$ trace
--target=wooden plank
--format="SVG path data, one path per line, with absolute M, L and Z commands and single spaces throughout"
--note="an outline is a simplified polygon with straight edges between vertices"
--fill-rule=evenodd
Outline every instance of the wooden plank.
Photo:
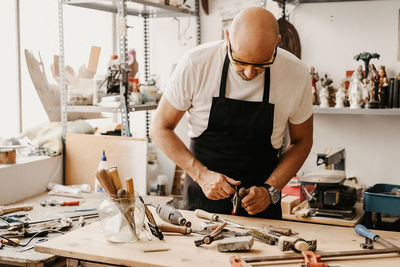
M 117 166 L 121 179 L 128 177 L 133 177 L 135 190 L 142 195 L 147 193 L 146 171 L 147 165 L 147 140 L 116 136 L 101 136 L 78 134 L 67 134 L 66 141 L 66 185 L 87 183 L 93 186 L 95 179 L 95 172 L 101 159 L 102 151 L 105 150 L 108 162 L 112 166 Z
M 93 46 L 92 45 L 91 50 L 88 65 L 87 71 L 88 70 L 91 74 L 95 75 L 97 71 L 98 62 L 99 60 L 99 56 L 101 51 L 101 47 Z
M 356 203 L 355 207 L 356 209 L 356 216 L 351 220 L 346 220 L 337 218 L 323 217 L 315 216 L 317 217 L 307 217 L 303 218 L 297 217 L 293 214 L 282 214 L 283 219 L 288 220 L 306 222 L 313 223 L 317 223 L 331 225 L 345 226 L 349 227 L 353 227 L 359 223 L 360 223 L 364 214 L 362 203 Z
M 36 246 L 35 250 L 63 256 L 98 262 L 131 266 L 192 266 L 228 266 L 228 260 L 232 253 L 218 253 L 216 242 L 206 246 L 195 247 L 193 241 L 199 237 L 194 234 L 185 236 L 174 234 L 166 234 L 163 242 L 155 238 L 151 242 L 147 241 L 143 232 L 140 241 L 122 244 L 108 243 L 102 234 L 100 223 L 96 222 L 90 225 Z M 318 238 L 318 250 L 324 252 L 347 251 L 360 249 L 359 244 L 366 240 L 355 233 L 353 228 L 322 225 L 244 217 L 221 215 L 221 217 L 249 226 L 265 227 L 272 226 L 290 227 L 294 231 L 299 232 L 299 236 L 308 239 Z M 385 256 L 363 257 L 350 261 L 337 260 L 329 261 L 329 264 L 344 266 L 394 266 L 400 266 L 400 257 L 390 254 Z M 280 252 L 276 246 L 270 246 L 260 242 L 255 242 L 251 251 L 247 252 L 233 253 L 244 256 L 279 255 L 294 254 L 291 252 Z M 380 236 L 395 244 L 400 246 L 400 233 L 396 232 L 375 231 Z M 192 222 L 193 228 L 199 227 L 199 223 L 203 221 L 195 217 L 193 211 L 182 211 L 183 216 Z M 151 247 L 164 248 L 169 248 L 169 251 L 149 253 L 144 253 L 142 249 Z M 287 266 L 298 266 L 298 263 L 284 265 Z M 375 248 L 382 248 L 379 244 L 375 244 Z M 159 217 L 154 213 L 157 221 Z

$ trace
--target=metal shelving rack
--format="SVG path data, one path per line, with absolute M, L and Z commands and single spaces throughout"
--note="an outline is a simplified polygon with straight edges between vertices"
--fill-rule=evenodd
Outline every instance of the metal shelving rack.
M 67 116 L 68 112 L 120 112 L 121 116 L 121 136 L 131 136 L 129 124 L 130 120 L 129 113 L 135 111 L 146 110 L 146 136 L 150 140 L 148 129 L 149 129 L 150 117 L 149 110 L 155 109 L 158 105 L 144 105 L 130 106 L 127 95 L 128 76 L 126 59 L 127 57 L 127 35 L 126 29 L 127 27 L 127 15 L 143 17 L 144 23 L 144 58 L 145 80 L 148 81 L 150 74 L 150 52 L 149 18 L 178 17 L 192 15 L 196 17 L 197 35 L 197 44 L 201 43 L 200 35 L 199 0 L 195 0 L 195 11 L 143 0 L 66 0 L 58 0 L 59 36 L 59 42 L 60 54 L 59 58 L 61 90 L 60 98 L 61 102 L 61 119 L 63 127 L 62 135 L 64 142 L 67 131 Z M 118 52 L 121 62 L 122 78 L 120 84 L 120 89 L 121 107 L 84 106 L 67 106 L 67 87 L 65 78 L 64 43 L 63 6 L 65 5 L 74 6 L 115 13 L 117 14 L 116 32 L 118 33 Z

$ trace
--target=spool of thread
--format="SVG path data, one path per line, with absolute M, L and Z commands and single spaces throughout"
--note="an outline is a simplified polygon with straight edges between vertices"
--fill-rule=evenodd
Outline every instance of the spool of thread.
M 16 162 L 16 150 L 14 149 L 1 149 L 0 152 L 0 164 L 15 164 Z

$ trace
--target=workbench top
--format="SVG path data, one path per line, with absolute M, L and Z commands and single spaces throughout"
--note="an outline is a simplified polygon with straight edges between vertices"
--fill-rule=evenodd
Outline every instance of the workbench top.
M 75 198 L 50 195 L 44 193 L 8 206 L 19 206 L 24 204 L 33 206 L 33 209 L 29 211 L 24 211 L 6 214 L 4 215 L 27 214 L 31 221 L 58 218 L 61 216 L 67 217 L 89 213 L 95 213 L 99 211 L 79 212 L 73 212 L 77 209 L 83 209 L 98 208 L 100 204 L 105 198 L 105 194 L 91 193 L 84 193 L 82 198 Z M 6 246 L 2 249 L 0 249 L 0 264 L 8 264 L 21 266 L 22 265 L 33 265 L 37 264 L 38 266 L 42 263 L 54 260 L 56 257 L 52 254 L 44 253 L 40 253 L 32 249 L 24 252 L 17 252 L 21 247 L 12 247 Z M 45 200 L 81 201 L 79 206 L 53 206 L 41 207 L 40 202 Z M 145 196 L 144 198 L 145 202 L 164 203 L 172 202 L 172 197 Z M 66 232 L 72 231 L 80 228 L 77 222 L 73 222 L 72 229 Z M 51 233 L 46 238 L 51 239 L 56 237 L 61 234 L 55 233 Z M 42 237 L 36 237 L 28 246 L 34 245 L 38 239 Z M 25 244 L 29 238 L 21 238 L 21 244 Z M 0 230 L 0 234 L 4 234 L 5 230 Z M 97 219 L 91 219 L 86 222 L 91 222 Z
M 252 256 L 266 256 L 292 254 L 293 252 L 281 252 L 276 246 L 272 246 L 256 241 L 251 251 L 238 253 L 234 252 L 228 253 L 218 253 L 216 242 L 196 248 L 193 241 L 200 236 L 194 234 L 185 236 L 165 233 L 165 238 L 161 241 L 153 237 L 153 241 L 148 241 L 142 232 L 141 239 L 136 242 L 119 244 L 107 242 L 101 230 L 100 223 L 97 222 L 46 242 L 36 245 L 35 250 L 41 252 L 72 258 L 105 263 L 129 266 L 203 266 L 230 266 L 228 260 L 231 255 Z M 361 249 L 359 244 L 364 242 L 364 238 L 356 234 L 353 228 L 294 222 L 223 215 L 221 217 L 249 226 L 265 227 L 274 226 L 289 227 L 305 239 L 318 239 L 318 251 L 327 252 L 357 250 Z M 344 266 L 400 266 L 400 257 L 396 254 L 386 254 L 373 256 L 359 257 L 355 260 L 339 261 L 329 261 L 328 264 Z M 395 244 L 400 246 L 400 232 L 375 231 L 380 236 Z M 182 211 L 182 213 L 192 224 L 195 229 L 202 220 L 197 218 L 192 211 Z M 145 253 L 143 249 L 164 249 L 170 250 L 164 251 Z M 291 263 L 285 266 L 299 266 L 299 261 Z M 374 243 L 374 248 L 383 248 L 378 244 Z M 267 266 L 282 266 L 275 263 Z M 153 213 L 157 221 L 161 220 Z

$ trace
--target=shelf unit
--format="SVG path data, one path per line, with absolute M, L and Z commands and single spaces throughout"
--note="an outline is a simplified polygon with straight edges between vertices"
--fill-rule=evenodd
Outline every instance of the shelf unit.
M 61 100 L 61 118 L 63 127 L 62 134 L 64 142 L 67 131 L 67 116 L 68 112 L 119 112 L 121 115 L 121 136 L 131 136 L 130 129 L 130 112 L 146 110 L 146 135 L 149 140 L 149 131 L 150 115 L 148 111 L 155 109 L 158 105 L 143 105 L 129 106 L 127 90 L 128 79 L 127 62 L 127 15 L 143 17 L 144 33 L 144 57 L 145 81 L 148 81 L 150 75 L 149 26 L 149 19 L 167 17 L 195 16 L 196 20 L 197 34 L 197 44 L 200 44 L 200 29 L 199 6 L 199 0 L 195 0 L 195 10 L 185 9 L 143 0 L 58 0 L 59 36 L 60 57 L 59 55 L 60 74 L 61 92 L 60 96 Z M 85 8 L 113 13 L 117 14 L 116 32 L 118 33 L 118 52 L 121 63 L 120 64 L 122 74 L 122 78 L 120 84 L 120 89 L 121 107 L 85 106 L 67 106 L 67 88 L 65 76 L 64 40 L 63 9 L 65 5 Z
M 336 108 L 332 107 L 326 108 L 321 108 L 317 106 L 313 106 L 313 113 L 316 114 L 325 114 L 330 115 L 328 114 L 337 115 L 373 115 L 394 116 L 399 116 L 400 114 L 400 108 L 384 109 L 365 109 L 359 108 L 361 109 L 341 108 Z

